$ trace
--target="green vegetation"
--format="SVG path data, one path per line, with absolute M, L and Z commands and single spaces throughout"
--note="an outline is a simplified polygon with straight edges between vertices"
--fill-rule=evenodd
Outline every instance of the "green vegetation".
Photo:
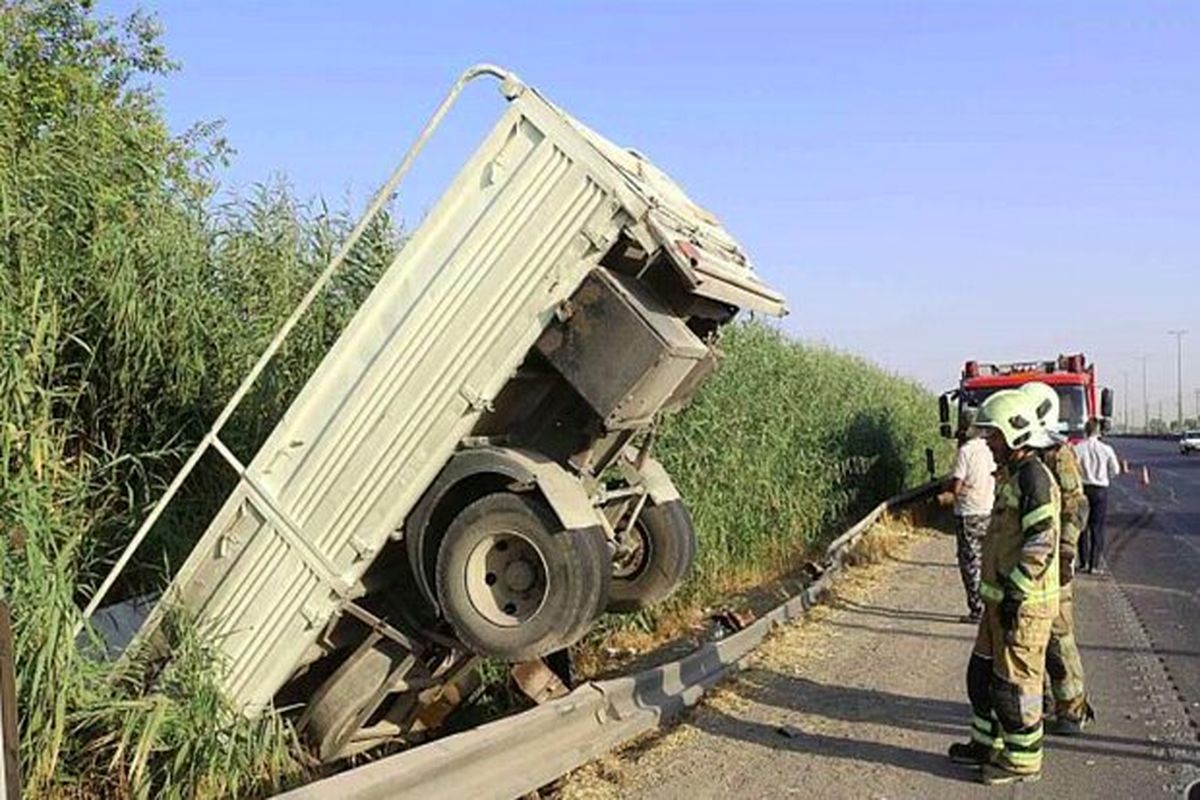
M 137 15 L 120 24 L 93 19 L 85 5 L 57 0 L 0 3 L 0 588 L 14 615 L 23 770 L 27 796 L 212 797 L 259 795 L 296 778 L 304 769 L 294 734 L 277 717 L 251 722 L 233 714 L 213 687 L 213 655 L 185 624 L 171 625 L 176 657 L 164 672 L 134 662 L 117 667 L 89 658 L 72 637 L 80 608 L 147 509 L 349 228 L 347 215 L 296 202 L 285 186 L 260 187 L 249 197 L 218 203 L 216 175 L 229 151 L 212 124 L 172 136 L 147 82 L 171 69 L 152 21 Z M 921 453 L 936 426 L 931 396 L 854 358 L 798 345 L 759 325 L 732 330 L 725 367 L 688 412 L 664 428 L 660 452 L 688 496 L 704 541 L 697 573 L 682 601 L 713 596 L 734 571 L 785 565 L 847 516 L 921 476 Z M 401 244 L 399 230 L 386 215 L 367 235 L 223 434 L 246 457 L 268 433 L 315 363 Z M 127 595 L 160 583 L 160 565 L 186 547 L 192 526 L 205 522 L 228 478 L 212 463 L 202 467 L 120 591 Z
M 227 151 L 211 125 L 172 137 L 145 81 L 170 69 L 151 21 L 136 15 L 121 25 L 93 20 L 78 3 L 41 1 L 0 4 L 0 502 L 0 584 L 14 614 L 23 771 L 28 796 L 226 796 L 259 792 L 298 770 L 289 732 L 275 719 L 252 723 L 232 714 L 213 689 L 211 656 L 180 627 L 178 658 L 147 694 L 145 673 L 135 664 L 116 672 L 85 657 L 72 641 L 79 607 L 149 505 L 349 227 L 345 215 L 301 206 L 281 187 L 260 188 L 249 200 L 218 206 L 212 174 Z M 342 274 L 227 431 L 237 450 L 250 450 L 268 432 L 298 386 L 398 247 L 398 234 L 386 220 L 368 234 Z M 197 478 L 169 535 L 151 544 L 125 593 L 154 578 L 166 543 L 181 541 L 180 520 L 201 518 L 225 476 L 208 467 Z
M 798 343 L 761 324 L 733 326 L 722 342 L 728 358 L 685 413 L 668 421 L 656 450 L 688 502 L 701 540 L 697 564 L 681 599 L 685 603 L 711 600 L 723 590 L 768 578 L 796 565 L 811 549 L 889 495 L 927 480 L 924 450 L 932 446 L 944 465 L 946 443 L 937 434 L 936 398 L 914 383 L 887 373 L 860 358 L 821 347 Z

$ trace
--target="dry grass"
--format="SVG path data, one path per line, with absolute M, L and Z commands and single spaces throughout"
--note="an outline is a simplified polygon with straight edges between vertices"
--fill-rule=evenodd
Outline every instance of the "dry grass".
M 844 563 L 848 566 L 858 566 L 882 563 L 892 558 L 909 543 L 916 530 L 915 526 L 907 515 L 893 515 L 885 514 L 869 531 L 846 550 L 843 556 Z

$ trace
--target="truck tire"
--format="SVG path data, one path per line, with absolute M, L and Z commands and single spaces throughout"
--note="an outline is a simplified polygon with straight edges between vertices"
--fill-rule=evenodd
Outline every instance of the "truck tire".
M 636 538 L 634 550 L 623 554 L 619 552 L 613 560 L 613 573 L 607 609 L 610 613 L 626 614 L 639 612 L 668 597 L 684 580 L 694 559 L 697 547 L 696 537 L 690 516 L 682 501 L 674 500 L 660 505 L 647 505 L 640 513 L 631 532 Z
M 391 699 L 383 696 L 374 707 L 367 708 L 375 699 L 394 669 L 403 662 L 405 655 L 392 652 L 388 644 L 381 643 L 368 649 L 356 658 L 352 657 L 337 670 L 323 685 L 321 695 L 313 702 L 305 732 L 306 737 L 313 747 L 319 760 L 323 763 L 342 757 L 344 749 L 359 728 L 358 719 L 370 716 Z
M 533 659 L 570 645 L 584 633 L 606 603 L 610 563 L 605 537 L 599 528 L 563 531 L 548 506 L 537 497 L 502 492 L 486 495 L 465 507 L 450 524 L 438 550 L 435 585 L 442 613 L 462 643 L 478 654 L 513 662 Z

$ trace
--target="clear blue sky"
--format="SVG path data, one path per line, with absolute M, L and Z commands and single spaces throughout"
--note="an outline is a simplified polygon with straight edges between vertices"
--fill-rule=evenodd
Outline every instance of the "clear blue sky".
M 1126 370 L 1140 419 L 1141 353 L 1148 353 L 1151 413 L 1162 398 L 1169 418 L 1174 412 L 1175 355 L 1167 329 L 1185 327 L 1185 411 L 1192 414 L 1200 366 L 1200 5 L 1179 3 L 782 2 L 510 3 L 174 2 L 143 6 L 158 13 L 182 71 L 163 83 L 163 103 L 176 129 L 200 119 L 223 119 L 237 154 L 226 183 L 242 188 L 282 172 L 303 195 L 359 204 L 383 179 L 457 72 L 475 61 L 490 60 L 511 68 L 568 110 L 619 143 L 638 148 L 674 175 L 742 241 L 765 278 L 788 294 L 794 314 L 782 324 L 797 335 L 860 354 L 938 390 L 953 385 L 963 359 L 1039 358 L 1080 348 L 1098 360 L 1104 381 L 1121 391 Z M 416 221 L 502 104 L 491 86 L 474 89 L 400 203 L 405 218 Z M 136 4 L 110 0 L 99 11 L 121 13 Z M 1041 307 L 1031 311 L 1024 287 L 1035 287 Z

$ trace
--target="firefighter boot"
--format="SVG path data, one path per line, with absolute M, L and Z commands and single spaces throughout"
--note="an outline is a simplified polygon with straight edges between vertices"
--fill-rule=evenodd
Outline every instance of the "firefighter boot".
M 948 751 L 949 758 L 955 763 L 971 766 L 981 766 L 990 762 L 998 749 L 974 740 L 963 743 L 955 743 L 951 745 Z
M 1086 700 L 1081 717 L 1075 718 L 1063 715 L 1045 721 L 1045 728 L 1048 733 L 1063 736 L 1077 736 L 1082 734 L 1084 729 L 1097 719 L 1094 710 Z
M 985 785 L 1003 785 L 1022 782 L 1035 782 L 1041 779 L 1040 769 L 1036 771 L 1019 771 L 1004 763 L 990 762 L 982 765 L 981 780 Z

